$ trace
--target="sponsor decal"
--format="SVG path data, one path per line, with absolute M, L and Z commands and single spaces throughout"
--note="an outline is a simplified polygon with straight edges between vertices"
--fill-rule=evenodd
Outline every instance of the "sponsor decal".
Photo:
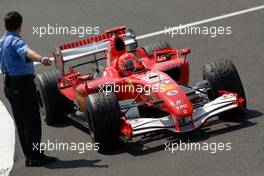
M 160 82 L 159 85 L 162 86 L 166 84 L 170 83 L 170 80 L 164 80 Z
M 140 119 L 139 119 L 135 119 L 130 121 L 132 125 L 133 124 L 135 125 L 142 122 L 144 121 Z
M 178 105 L 182 105 L 183 104 L 183 100 L 177 100 L 176 103 Z
M 165 85 L 171 82 L 169 81 L 171 80 L 164 80 L 160 82 L 153 85 L 153 86 L 158 87 L 164 86 Z
M 149 72 L 148 75 L 148 79 L 151 79 L 159 76 L 158 73 L 154 72 Z
M 224 94 L 223 97 L 222 95 L 223 99 L 227 99 L 235 97 L 235 95 L 231 93 L 227 94 Z
M 176 89 L 176 85 L 174 84 L 168 84 L 160 87 L 160 91 L 163 92 L 172 90 Z
M 188 106 L 187 104 L 184 104 L 183 100 L 177 100 L 176 103 L 177 107 L 176 105 L 176 108 L 179 112 L 181 109 L 183 113 L 186 114 L 187 114 L 187 110 L 186 110 Z
M 176 106 L 176 108 L 179 112 L 179 110 L 183 110 L 187 108 L 188 107 L 187 104 L 184 104 Z
M 168 96 L 172 96 L 177 94 L 179 92 L 176 90 L 170 90 L 172 91 L 168 91 L 167 94 Z
M 137 78 L 139 78 L 147 82 L 148 83 L 152 83 L 167 79 L 169 78 L 165 75 L 155 73 L 151 72 L 152 73 L 149 73 L 143 77 L 141 75 Z

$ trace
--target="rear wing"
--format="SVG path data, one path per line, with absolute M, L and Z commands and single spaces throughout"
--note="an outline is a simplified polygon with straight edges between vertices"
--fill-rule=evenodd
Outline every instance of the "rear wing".
M 117 35 L 123 39 L 127 47 L 128 52 L 129 51 L 133 50 L 137 47 L 137 43 L 135 34 L 133 30 L 125 27 L 126 26 L 122 26 L 120 27 L 111 29 L 103 32 L 103 34 L 101 35 L 75 42 L 73 42 L 59 46 L 59 48 L 55 48 L 55 52 L 53 52 L 53 56 L 55 60 L 55 64 L 57 69 L 64 70 L 64 63 L 80 58 L 98 54 L 106 51 L 108 47 L 109 43 L 110 38 L 111 39 L 113 35 Z

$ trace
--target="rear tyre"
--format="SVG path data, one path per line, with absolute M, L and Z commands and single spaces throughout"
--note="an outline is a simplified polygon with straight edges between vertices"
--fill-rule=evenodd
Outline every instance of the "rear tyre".
M 107 93 L 103 92 L 98 92 L 100 93 L 95 93 L 88 96 L 87 99 L 87 121 L 89 125 L 90 131 L 91 136 L 94 143 L 98 143 L 100 148 L 101 149 L 105 149 L 114 148 L 121 144 L 121 140 L 119 139 L 122 122 L 120 118 L 121 116 L 121 112 L 120 108 L 119 103 L 114 93 L 110 92 Z
M 243 86 L 238 73 L 234 65 L 230 60 L 224 59 L 219 59 L 214 62 L 204 65 L 203 70 L 203 78 L 208 81 L 211 88 L 212 89 L 208 92 L 209 96 L 209 99 L 212 100 L 218 97 L 218 91 L 222 90 L 236 93 L 238 94 L 238 98 L 242 98 L 245 100 L 243 103 L 243 109 L 239 108 L 229 111 L 226 113 L 221 114 L 220 117 L 225 117 L 229 115 L 231 114 L 229 113 L 236 114 L 243 114 L 246 108 L 247 102 L 246 102 L 246 98 Z
M 57 85 L 56 81 L 60 78 L 62 74 L 59 70 L 53 70 L 40 74 L 36 75 L 35 81 L 39 98 L 40 116 L 45 120 L 48 125 L 52 125 L 63 121 L 65 117 L 64 114 L 68 112 L 72 112 L 74 107 L 73 102 L 68 99 L 62 95 L 60 93 L 57 87 Z
M 165 49 L 168 48 L 172 47 L 170 45 L 170 44 L 164 41 L 159 41 L 151 44 L 145 45 L 141 48 L 146 52 L 146 53 L 148 56 L 152 56 L 154 53 L 154 51 L 159 50 Z

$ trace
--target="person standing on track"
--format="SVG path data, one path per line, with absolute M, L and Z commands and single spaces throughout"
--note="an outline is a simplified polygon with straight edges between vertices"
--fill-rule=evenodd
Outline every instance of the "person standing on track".
M 51 65 L 51 61 L 49 58 L 45 57 L 30 49 L 23 39 L 20 36 L 23 18 L 18 12 L 14 11 L 6 14 L 4 18 L 6 32 L 0 40 L 0 61 L 1 71 L 4 76 L 4 92 L 11 105 L 12 110 L 17 129 L 18 134 L 24 155 L 26 159 L 24 164 L 28 167 L 32 167 L 43 166 L 56 160 L 56 158 L 47 156 L 38 149 L 37 151 L 34 146 L 41 143 L 41 122 L 35 83 L 34 84 L 35 72 L 33 62 L 40 62 L 44 65 Z

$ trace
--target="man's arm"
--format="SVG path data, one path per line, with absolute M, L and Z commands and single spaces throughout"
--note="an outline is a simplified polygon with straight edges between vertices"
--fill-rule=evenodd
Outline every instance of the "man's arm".
M 30 48 L 27 52 L 27 58 L 28 58 L 33 61 L 38 62 L 40 62 L 44 65 L 51 65 L 51 60 L 49 58 L 45 57 L 42 56 L 33 50 L 31 49 Z
M 30 49 L 28 49 L 27 54 L 27 59 L 28 57 L 31 61 L 36 62 L 41 62 L 42 56 L 36 52 Z
M 18 37 L 12 42 L 14 48 L 15 48 L 20 57 L 25 61 L 26 59 L 27 58 L 34 62 L 40 62 L 44 65 L 51 65 L 51 61 L 48 57 L 44 57 L 39 54 L 28 47 L 28 46 L 25 42 L 25 41 Z

